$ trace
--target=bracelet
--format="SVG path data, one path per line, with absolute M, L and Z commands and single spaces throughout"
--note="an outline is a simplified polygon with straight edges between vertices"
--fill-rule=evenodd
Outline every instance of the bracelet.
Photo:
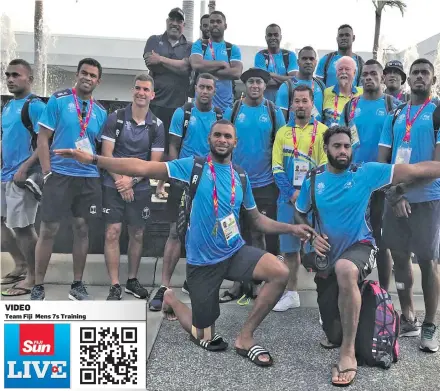
M 92 160 L 91 164 L 96 165 L 98 164 L 98 155 L 94 154 Z
M 52 171 L 48 171 L 48 172 L 43 173 L 43 183 L 46 183 L 47 179 L 52 175 Z

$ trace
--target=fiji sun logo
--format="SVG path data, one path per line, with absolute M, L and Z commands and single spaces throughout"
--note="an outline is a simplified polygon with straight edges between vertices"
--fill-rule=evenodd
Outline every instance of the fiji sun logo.
M 66 324 L 5 324 L 4 328 L 5 364 L 4 370 L 5 376 L 5 388 L 70 388 L 70 325 Z

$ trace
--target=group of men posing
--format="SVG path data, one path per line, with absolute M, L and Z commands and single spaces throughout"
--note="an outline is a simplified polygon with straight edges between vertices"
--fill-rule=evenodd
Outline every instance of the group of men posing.
M 138 282 L 137 275 L 151 196 L 150 178 L 159 180 L 159 194 L 168 180 L 171 184 L 167 207 L 171 226 L 164 252 L 163 283 L 150 303 L 150 310 L 163 310 L 169 319 L 177 318 L 196 345 L 213 352 L 226 349 L 228 344 L 214 328 L 223 301 L 255 298 L 254 306 L 235 342 L 235 351 L 261 367 L 274 364 L 270 351 L 254 343 L 253 332 L 272 309 L 281 311 L 300 306 L 296 285 L 301 252 L 311 245 L 318 255 L 328 258 L 332 267 L 327 276 L 315 275 L 319 300 L 331 298 L 340 317 L 342 341 L 321 341 L 325 347 L 340 347 L 340 360 L 332 369 L 332 384 L 350 385 L 356 375 L 355 340 L 361 302 L 359 285 L 376 265 L 376 252 L 380 283 L 388 290 L 394 261 L 396 284 L 401 304 L 401 336 L 421 336 L 420 349 L 432 352 L 438 351 L 438 330 L 434 322 L 439 292 L 438 274 L 440 182 L 438 119 L 436 100 L 431 98 L 431 86 L 436 82 L 432 63 L 422 58 L 412 63 L 407 82 L 411 90 L 409 97 L 400 90 L 407 77 L 397 60 L 384 67 L 374 59 L 364 62 L 352 52 L 353 32 L 350 26 L 341 26 L 337 32 L 338 52 L 323 57 L 318 66 L 315 49 L 306 46 L 296 56 L 280 49 L 281 31 L 275 24 L 265 30 L 269 49 L 256 54 L 255 67 L 242 73 L 239 48 L 224 41 L 226 18 L 219 10 L 209 15 L 209 42 L 202 39 L 190 46 L 182 34 L 185 14 L 179 9 L 172 9 L 167 20 L 167 32 L 148 40 L 144 57 L 150 73 L 135 77 L 132 104 L 109 115 L 91 95 L 101 80 L 102 68 L 96 60 L 87 57 L 78 63 L 75 87 L 54 93 L 46 105 L 31 95 L 32 71 L 28 63 L 20 59 L 12 60 L 6 71 L 7 85 L 14 98 L 2 110 L 2 241 L 16 262 L 16 268 L 1 281 L 15 284 L 3 293 L 4 297 L 30 293 L 32 301 L 45 299 L 44 280 L 56 234 L 63 220 L 72 215 L 74 280 L 68 297 L 73 300 L 91 299 L 82 280 L 88 249 L 88 220 L 103 216 L 105 220 L 105 258 L 111 281 L 108 300 L 120 300 L 123 292 L 119 281 L 119 239 L 123 221 L 128 224 L 129 242 L 128 250 L 129 270 L 124 292 L 146 299 L 149 292 Z M 182 248 L 175 224 L 184 183 L 193 184 L 198 163 L 200 172 L 186 236 L 187 280 L 184 285 L 191 298 L 192 310 L 179 301 L 168 285 Z M 421 326 L 415 317 L 412 293 L 413 283 L 411 253 L 416 255 L 421 270 L 426 312 Z M 322 224 L 319 228 L 309 226 L 313 191 Z M 242 79 L 246 90 L 245 96 L 233 103 L 233 80 Z M 196 98 L 189 104 L 181 87 L 184 82 L 189 89 L 191 68 Z M 41 229 L 38 236 L 33 228 L 41 184 Z M 23 111 L 28 112 L 32 131 L 38 134 L 36 149 L 27 125 L 23 123 Z M 237 283 L 219 299 L 219 289 L 224 279 Z M 43 183 L 37 183 L 40 171 Z M 381 86 L 386 81 L 385 95 Z M 285 261 L 276 256 L 281 252 Z

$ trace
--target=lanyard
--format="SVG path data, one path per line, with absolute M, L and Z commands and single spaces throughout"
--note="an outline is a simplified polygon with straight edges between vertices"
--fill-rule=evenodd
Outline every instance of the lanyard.
M 212 42 L 210 39 L 209 42 L 208 42 L 212 58 L 212 60 L 216 61 L 215 60 L 215 53 L 213 47 Z
M 314 120 L 310 146 L 309 145 L 308 156 L 312 157 L 314 143 L 315 143 L 317 131 L 318 121 Z M 296 125 L 292 126 L 292 138 L 294 150 L 294 154 L 295 158 L 298 158 L 299 154 L 298 149 L 298 140 L 296 136 Z
M 276 63 L 274 58 L 272 54 L 272 53 L 269 52 L 270 61 L 273 65 L 274 69 L 274 73 L 278 74 Z M 287 75 L 287 71 L 286 69 L 286 73 Z
M 349 119 L 349 123 L 354 117 L 355 111 L 359 101 L 360 97 L 356 97 L 358 98 L 353 99 L 350 112 Z
M 337 94 L 335 94 L 334 103 L 334 109 L 333 116 L 335 121 L 337 121 L 339 115 L 338 111 L 338 107 L 339 95 Z M 352 99 L 353 95 L 354 94 L 350 94 L 349 100 L 350 99 Z
M 81 130 L 80 134 L 80 138 L 83 138 L 86 132 L 90 119 L 92 111 L 93 103 L 93 101 L 91 97 L 89 103 L 89 108 L 85 119 L 83 122 L 83 120 L 77 96 L 76 89 L 74 88 L 73 87 L 72 91 L 75 104 L 80 125 Z
M 312 78 L 311 88 L 313 95 L 314 93 L 315 83 L 313 79 Z
M 396 97 L 397 100 L 400 100 L 403 94 L 403 93 L 401 90 L 398 95 Z
M 406 118 L 406 128 L 405 135 L 403 139 L 403 141 L 409 143 L 410 141 L 410 137 L 411 129 L 416 119 L 417 119 L 421 112 L 427 105 L 431 100 L 431 96 L 427 98 L 423 104 L 418 110 L 411 121 L 410 117 L 411 103 L 408 103 L 407 107 Z
M 212 157 L 209 155 L 207 159 L 207 163 L 209 167 L 212 177 L 214 183 L 213 188 L 213 199 L 214 211 L 216 218 L 216 222 L 214 227 L 213 234 L 215 235 L 217 234 L 218 220 L 218 211 L 219 203 L 217 190 L 216 183 L 216 175 L 214 165 L 212 161 Z M 236 189 L 235 184 L 235 175 L 233 167 L 232 162 L 230 163 L 231 179 L 231 194 L 230 205 L 232 209 L 235 204 Z

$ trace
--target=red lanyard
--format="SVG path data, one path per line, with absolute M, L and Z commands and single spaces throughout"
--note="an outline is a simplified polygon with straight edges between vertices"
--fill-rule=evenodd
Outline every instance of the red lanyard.
M 400 100 L 403 94 L 403 93 L 401 90 L 398 95 L 396 97 L 397 100 Z
M 273 65 L 274 69 L 274 73 L 278 74 L 276 63 L 274 58 L 272 54 L 273 53 L 269 53 L 270 61 Z M 287 75 L 287 71 L 286 69 L 286 73 Z
M 334 103 L 334 111 L 333 116 L 335 121 L 337 121 L 339 115 L 338 111 L 338 107 L 339 95 L 337 94 L 335 94 Z M 351 93 L 349 99 L 351 99 L 353 97 L 353 93 L 352 95 Z
M 208 43 L 209 45 L 212 58 L 212 60 L 216 61 L 215 60 L 215 53 L 213 47 L 212 42 L 210 39 Z
M 407 107 L 406 118 L 406 128 L 405 135 L 403 139 L 403 141 L 409 143 L 410 141 L 410 137 L 411 129 L 415 121 L 423 110 L 431 100 L 431 97 L 428 97 L 423 104 L 418 110 L 411 121 L 410 117 L 411 103 L 408 103 Z
M 355 111 L 358 104 L 360 98 L 358 97 L 354 99 L 353 99 L 352 103 L 351 108 L 349 119 L 349 123 L 354 117 Z
M 86 132 L 90 119 L 92 111 L 93 103 L 93 101 L 91 97 L 89 103 L 89 108 L 85 119 L 83 122 L 83 120 L 77 96 L 76 89 L 74 88 L 73 87 L 72 91 L 75 104 L 80 125 L 81 130 L 80 134 L 80 138 L 83 138 Z
M 313 152 L 313 148 L 316 138 L 317 131 L 318 121 L 314 120 L 313 127 L 313 129 L 311 139 L 311 143 L 309 147 L 308 154 L 309 157 L 311 157 Z M 296 136 L 296 125 L 292 126 L 292 138 L 294 150 L 294 154 L 295 158 L 298 158 L 299 154 L 298 149 L 298 140 Z
M 219 203 L 217 190 L 216 185 L 216 175 L 214 165 L 210 154 L 207 159 L 207 163 L 209 167 L 212 177 L 214 183 L 213 190 L 213 200 L 214 210 L 216 218 L 216 222 L 214 228 L 214 234 L 218 233 L 217 232 L 218 220 L 218 213 Z M 232 209 L 235 204 L 236 189 L 235 184 L 235 175 L 233 167 L 232 162 L 230 163 L 231 179 L 231 196 L 230 205 Z

